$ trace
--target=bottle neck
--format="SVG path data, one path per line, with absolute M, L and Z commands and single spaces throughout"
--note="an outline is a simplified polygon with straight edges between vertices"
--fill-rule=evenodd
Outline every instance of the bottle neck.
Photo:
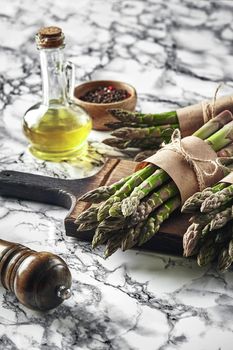
M 54 49 L 40 49 L 41 72 L 42 78 L 43 102 L 43 104 L 47 105 L 52 104 L 67 104 L 66 81 L 64 66 L 64 55 L 63 48 L 56 48 Z

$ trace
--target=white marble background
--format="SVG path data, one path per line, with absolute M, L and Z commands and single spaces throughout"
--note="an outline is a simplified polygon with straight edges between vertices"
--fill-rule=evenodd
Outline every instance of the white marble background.
M 43 25 L 57 25 L 62 27 L 67 37 L 67 53 L 78 66 L 77 79 L 82 80 L 104 78 L 124 80 L 134 85 L 139 93 L 138 108 L 148 112 L 174 109 L 212 96 L 219 81 L 224 81 L 225 85 L 220 94 L 232 92 L 233 64 L 232 54 L 233 32 L 233 0 L 227 0 L 107 0 L 42 0 L 38 1 L 24 0 L 0 0 L 0 169 L 13 169 L 64 177 L 73 176 L 72 169 L 61 166 L 53 168 L 50 164 L 33 160 L 26 152 L 27 144 L 21 132 L 21 122 L 24 111 L 40 98 L 40 75 L 38 55 L 34 42 L 34 34 Z M 102 249 L 92 252 L 88 243 L 66 241 L 62 222 L 66 213 L 62 208 L 11 199 L 1 198 L 0 217 L 1 238 L 20 242 L 39 250 L 49 250 L 61 255 L 69 264 L 73 277 L 73 297 L 54 311 L 44 314 L 31 311 L 21 306 L 11 294 L 0 288 L 0 350 L 7 350 L 61 350 L 79 349 L 110 350 L 231 350 L 233 339 L 233 278 L 232 271 L 222 276 L 213 268 L 198 269 L 193 261 L 151 253 L 132 251 L 116 254 L 106 261 L 102 259 Z

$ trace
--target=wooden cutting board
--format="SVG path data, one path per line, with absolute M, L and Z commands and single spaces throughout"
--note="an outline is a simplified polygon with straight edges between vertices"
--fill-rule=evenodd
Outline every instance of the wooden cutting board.
M 78 198 L 83 194 L 90 190 L 100 186 L 110 184 L 128 175 L 134 171 L 136 163 L 132 161 L 109 159 L 99 173 L 93 176 L 84 179 L 68 180 L 61 179 L 13 171 L 4 171 L 0 172 L 0 195 L 10 197 L 41 202 L 56 205 L 67 208 L 69 212 L 64 220 L 66 235 L 75 237 L 80 240 L 90 241 L 93 235 L 92 231 L 81 232 L 77 232 L 76 227 L 75 220 L 79 213 L 86 209 L 90 204 L 83 202 L 79 202 Z M 143 246 L 143 248 L 158 251 L 169 252 L 177 254 L 182 254 L 182 237 L 188 226 L 188 222 L 189 216 L 182 214 L 174 213 L 171 218 L 162 225 L 160 232 L 155 235 L 152 239 Z

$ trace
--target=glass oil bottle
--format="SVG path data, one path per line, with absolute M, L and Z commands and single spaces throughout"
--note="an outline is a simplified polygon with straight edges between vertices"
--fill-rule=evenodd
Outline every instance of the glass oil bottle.
M 59 27 L 47 27 L 41 29 L 36 36 L 36 41 L 40 54 L 42 81 L 43 95 L 42 102 L 35 105 L 28 109 L 24 116 L 23 123 L 23 129 L 26 136 L 30 143 L 29 149 L 33 155 L 43 160 L 58 161 L 68 160 L 80 155 L 87 150 L 87 138 L 92 126 L 91 119 L 85 110 L 72 101 L 74 82 L 74 65 L 69 62 L 64 62 L 64 35 Z

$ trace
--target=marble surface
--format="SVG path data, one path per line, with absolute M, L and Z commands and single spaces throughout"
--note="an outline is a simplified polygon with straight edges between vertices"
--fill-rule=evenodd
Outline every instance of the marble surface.
M 170 0 L 81 0 L 77 1 L 47 0 L 34 1 L 26 0 L 0 0 L 0 169 L 14 169 L 64 178 L 86 176 L 88 172 L 83 172 L 67 164 L 56 166 L 32 159 L 27 151 L 27 143 L 22 134 L 21 122 L 24 111 L 40 98 L 41 91 L 39 61 L 34 42 L 34 35 L 38 28 L 44 25 L 57 25 L 62 27 L 67 37 L 67 54 L 78 67 L 77 81 L 106 78 L 124 80 L 134 85 L 139 94 L 138 109 L 145 111 L 166 111 L 212 97 L 218 83 L 223 80 L 225 84 L 219 95 L 232 92 L 233 0 Z M 70 266 L 73 278 L 73 293 L 71 298 L 57 309 L 45 314 L 31 311 L 19 304 L 11 293 L 0 287 L 0 350 L 33 350 L 44 349 L 53 350 L 87 349 L 100 350 L 197 350 L 231 350 L 233 339 L 232 313 L 233 309 L 233 273 L 221 275 L 213 267 L 201 269 L 192 261 L 181 258 L 133 250 L 126 253 L 117 253 L 106 261 L 102 257 L 102 249 L 93 252 L 89 244 L 66 240 L 62 223 L 67 211 L 58 207 L 12 199 L 0 198 L 0 218 L 1 238 L 23 243 L 34 249 L 53 251 L 65 259 Z M 94 132 L 90 137 L 95 140 L 103 136 Z

